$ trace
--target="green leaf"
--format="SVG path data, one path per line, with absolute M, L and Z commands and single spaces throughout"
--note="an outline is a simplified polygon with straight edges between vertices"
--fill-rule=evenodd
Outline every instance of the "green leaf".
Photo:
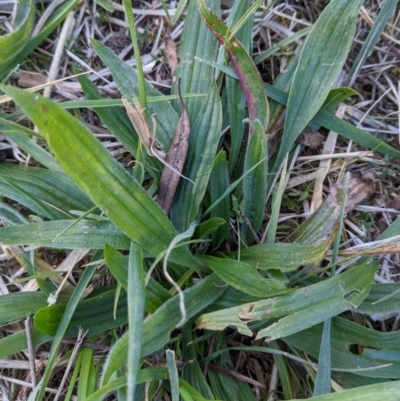
M 27 341 L 27 334 L 25 330 L 21 330 L 17 332 L 0 339 L 0 358 L 4 359 L 27 349 L 28 348 Z M 31 339 L 33 347 L 40 345 L 49 341 L 54 337 L 40 332 L 34 327 L 30 327 L 31 335 Z
M 0 228 L 0 242 L 9 245 L 25 245 L 63 249 L 80 249 L 84 248 L 91 249 L 103 249 L 106 243 L 114 248 L 126 250 L 129 249 L 130 239 L 119 230 L 109 221 L 81 220 L 76 223 L 72 220 L 58 220 L 36 223 L 24 224 Z
M 358 12 L 362 4 L 363 0 L 355 0 L 351 1 L 333 1 L 329 3 L 320 15 L 309 35 L 302 50 L 297 68 L 293 80 L 289 96 L 284 128 L 280 147 L 274 165 L 273 172 L 278 171 L 286 155 L 299 135 L 308 124 L 322 106 L 337 76 L 341 70 L 346 59 L 352 43 L 358 19 Z
M 231 37 L 229 30 L 211 11 L 211 10 L 204 0 L 197 0 L 200 14 L 207 27 L 211 30 L 219 42 L 225 49 L 235 70 L 240 82 L 244 94 L 246 99 L 248 110 L 250 120 L 254 121 L 258 120 L 264 130 L 268 121 L 268 105 L 260 76 L 254 64 L 252 59 L 246 51 L 243 46 L 235 37 Z
M 254 242 L 254 237 L 260 229 L 264 218 L 264 214 L 266 199 L 268 162 L 267 159 L 267 140 L 263 128 L 258 121 L 249 123 L 254 125 L 254 131 L 249 139 L 246 151 L 243 171 L 245 175 L 243 182 L 243 206 L 242 213 L 245 219 L 241 227 L 241 234 L 245 242 L 249 244 Z M 246 173 L 258 164 L 259 165 L 246 175 Z
M 319 126 L 322 126 L 337 133 L 343 137 L 353 141 L 370 149 L 395 158 L 400 158 L 400 151 L 389 145 L 383 141 L 345 121 L 337 117 L 329 111 L 322 109 L 320 109 L 311 121 Z M 269 84 L 265 84 L 266 89 L 270 97 L 283 105 L 287 105 L 288 97 L 287 93 Z
M 37 292 L 19 292 L 15 293 L 12 293 L 0 296 L 0 325 L 9 324 L 19 321 L 34 313 L 40 309 L 47 306 L 47 297 L 43 293 Z
M 179 232 L 185 231 L 189 227 L 190 223 L 196 219 L 199 213 L 199 209 L 208 185 L 213 163 L 219 142 L 222 120 L 222 105 L 216 85 L 213 82 L 208 96 L 203 108 L 198 112 L 198 116 L 192 124 L 189 141 L 189 149 L 184 168 L 182 172 L 183 176 L 192 180 L 181 179 L 174 201 L 171 211 L 171 220 Z
M 175 352 L 171 350 L 168 349 L 166 352 L 167 362 L 169 377 L 171 385 L 171 391 L 172 401 L 179 401 L 179 379 L 178 372 L 175 359 Z
M 228 284 L 237 289 L 243 292 L 256 297 L 265 298 L 286 292 L 287 288 L 282 284 L 274 280 L 270 280 L 266 279 L 259 274 L 256 269 L 242 262 L 230 259 L 225 259 L 208 256 L 198 256 L 199 259 L 206 265 L 217 275 Z
M 114 304 L 117 290 L 109 290 L 98 295 L 79 301 L 70 321 L 65 337 L 72 337 L 77 335 L 79 327 L 83 327 L 83 329 L 88 331 L 90 335 L 113 329 L 128 322 L 127 311 L 127 300 L 124 292 L 120 295 L 117 310 L 117 314 L 114 318 Z M 60 323 L 66 309 L 66 305 L 56 305 L 45 307 L 37 311 L 34 317 L 35 327 L 44 334 L 55 335 Z
M 242 249 L 240 252 L 240 260 L 245 263 L 250 265 L 260 270 L 269 270 L 273 269 L 285 272 L 296 270 L 299 266 L 311 264 L 318 265 L 324 257 L 326 250 L 326 244 L 322 242 L 316 245 L 312 244 L 282 243 L 266 244 L 257 245 Z
M 67 217 L 70 210 L 86 211 L 93 207 L 93 202 L 67 177 L 61 173 L 33 167 L 28 168 L 23 165 L 17 165 L 4 162 L 0 164 L 0 194 L 14 200 L 42 216 L 53 218 L 62 219 Z
M 225 151 L 221 150 L 217 155 L 214 161 L 212 171 L 210 178 L 210 186 L 211 204 L 217 201 L 225 192 L 229 186 L 229 179 Z M 228 232 L 230 213 L 230 201 L 229 196 L 226 196 L 216 207 L 211 210 L 211 214 L 212 218 L 222 218 L 225 222 L 212 234 L 213 246 L 214 248 L 218 247 L 226 238 Z
M 28 0 L 25 2 L 18 3 L 17 13 L 14 24 L 14 28 L 12 32 L 0 37 L 0 71 L 19 54 L 29 40 L 33 26 L 35 11 L 35 4 L 33 0 Z M 5 69 L 7 73 L 11 71 L 9 70 Z
M 398 379 L 398 374 L 400 367 L 400 335 L 399 331 L 383 333 L 363 326 L 343 318 L 336 317 L 332 318 L 331 337 L 331 367 L 338 370 L 353 370 L 353 373 L 364 377 L 375 378 Z M 320 349 L 323 326 L 320 324 L 303 331 L 298 332 L 284 338 L 285 342 L 316 359 Z
M 400 381 L 394 381 L 388 382 L 375 384 L 367 386 L 359 387 L 352 389 L 330 394 L 324 395 L 317 397 L 312 398 L 313 401 L 368 401 L 372 400 L 377 399 L 388 401 L 398 401 L 398 394 L 400 390 Z M 288 400 L 291 401 L 296 401 L 294 400 Z
M 179 306 L 179 299 L 178 294 L 166 302 L 152 315 L 143 323 L 142 344 L 142 356 L 145 356 L 165 345 L 168 342 L 171 331 L 175 329 L 181 318 Z M 184 291 L 185 306 L 188 320 L 218 298 L 225 290 L 223 283 L 217 276 L 211 275 L 204 279 L 198 284 Z M 110 352 L 105 363 L 102 378 L 102 383 L 105 384 L 109 382 L 113 373 L 123 366 L 126 362 L 129 343 L 129 336 L 125 334 L 114 346 Z
M 7 224 L 7 223 L 11 225 L 26 224 L 28 223 L 28 220 L 20 213 L 12 207 L 5 203 L 1 202 L 0 203 L 0 219 Z
M 327 394 L 331 392 L 331 372 L 330 368 L 331 364 L 331 323 L 332 319 L 330 318 L 324 322 L 322 335 L 321 338 L 322 338 L 320 348 L 318 359 L 318 364 L 320 367 L 318 368 L 313 392 L 313 397 L 320 395 Z
M 18 64 L 22 63 L 24 59 L 28 57 L 44 39 L 48 37 L 55 29 L 59 27 L 62 22 L 67 16 L 72 9 L 78 4 L 79 0 L 67 0 L 64 4 L 60 5 L 52 15 L 47 22 L 41 32 L 29 41 L 17 55 L 8 62 L 4 67 L 0 69 L 0 79 L 3 79 L 8 73 L 16 68 Z M 34 10 L 34 7 L 29 7 L 30 11 Z
M 84 400 L 87 401 L 99 401 L 103 400 L 105 396 L 109 393 L 118 389 L 126 386 L 127 382 L 127 376 L 122 376 L 108 383 L 100 388 L 94 393 L 89 397 Z M 138 375 L 137 384 L 147 382 L 158 382 L 163 380 L 167 378 L 168 372 L 166 368 L 159 367 L 155 368 L 151 368 L 145 369 L 141 369 Z
M 16 88 L 1 86 L 2 90 L 12 97 L 43 133 L 59 163 L 64 170 L 80 188 L 84 190 L 117 227 L 146 250 L 154 255 L 162 253 L 169 245 L 177 233 L 174 228 L 159 206 L 108 152 L 100 142 L 94 138 L 90 131 L 67 112 L 47 99 Z M 196 268 L 201 268 L 187 248 L 181 247 L 171 252 L 171 259 L 177 263 Z M 58 134 L 63 131 L 63 135 Z
M 299 289 L 289 294 L 265 300 L 254 302 L 223 310 L 202 315 L 196 322 L 198 328 L 213 330 L 222 330 L 231 325 L 236 326 L 240 333 L 252 336 L 253 334 L 247 326 L 247 322 L 268 319 L 285 316 L 277 322 L 258 332 L 257 338 L 270 337 L 271 340 L 287 336 L 317 324 L 348 309 L 356 308 L 368 294 L 377 266 L 376 264 L 358 266 L 353 268 L 349 271 L 313 285 Z
M 385 284 L 373 284 L 370 292 L 359 307 L 356 312 L 368 315 L 374 314 L 378 314 L 397 313 L 400 309 L 400 283 L 387 283 Z
M 218 42 L 202 22 L 195 0 L 190 0 L 188 10 L 184 21 L 191 21 L 184 26 L 179 47 L 179 58 L 180 62 L 175 71 L 174 75 L 181 78 L 181 89 L 182 93 L 209 93 L 215 81 L 214 74 L 214 69 L 209 65 L 200 61 L 203 60 L 215 61 L 218 51 Z M 198 98 L 191 98 L 184 102 L 192 126 L 204 104 L 204 99 Z M 214 13 L 220 13 L 220 0 L 215 0 L 209 5 Z M 179 102 L 175 102 L 176 109 L 179 109 Z M 173 88 L 174 92 L 178 92 L 176 84 Z M 210 99 L 206 101 L 209 103 Z
M 84 272 L 71 297 L 70 301 L 66 307 L 56 331 L 50 352 L 48 358 L 46 367 L 40 383 L 40 390 L 37 399 L 41 401 L 44 397 L 46 387 L 52 373 L 58 352 L 62 341 L 65 336 L 73 314 L 77 305 L 97 267 L 96 265 L 90 265 Z
M 129 329 L 128 370 L 127 374 L 128 378 L 127 384 L 128 388 L 128 399 L 134 400 L 135 389 L 138 379 L 138 375 L 140 370 L 140 366 L 142 339 L 142 332 L 145 304 L 145 277 L 143 263 L 143 250 L 133 242 L 130 248 L 128 274 L 128 311 Z

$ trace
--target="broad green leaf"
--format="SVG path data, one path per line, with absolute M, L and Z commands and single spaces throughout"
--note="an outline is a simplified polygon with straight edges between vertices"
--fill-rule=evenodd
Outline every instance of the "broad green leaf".
M 128 272 L 129 256 L 122 254 L 107 244 L 104 249 L 104 255 L 108 268 L 113 276 L 115 277 L 119 284 L 123 287 L 125 291 L 128 291 Z M 164 302 L 170 298 L 171 294 L 160 284 L 152 278 L 150 277 L 147 287 L 145 308 L 147 313 L 154 313 L 157 308 L 161 306 Z
M 127 371 L 128 380 L 127 384 L 128 388 L 128 399 L 134 399 L 135 389 L 138 380 L 138 374 L 140 370 L 141 349 L 142 341 L 142 330 L 144 317 L 145 303 L 145 278 L 143 262 L 143 250 L 136 244 L 132 243 L 130 248 L 128 272 L 128 290 L 127 294 L 128 302 L 129 343 L 128 354 L 128 373 Z
M 4 359 L 27 349 L 27 334 L 25 330 L 21 330 L 17 332 L 0 339 L 0 359 Z M 40 332 L 34 327 L 30 327 L 31 335 L 31 339 L 33 347 L 40 345 L 49 341 L 54 337 Z
M 93 207 L 93 203 L 68 177 L 61 173 L 40 168 L 28 167 L 7 163 L 0 163 L 0 194 L 14 200 L 42 216 L 54 219 L 64 219 L 69 216 L 68 212 L 71 210 L 86 211 Z
M 12 293 L 0 296 L 0 325 L 10 324 L 21 320 L 35 313 L 40 309 L 47 306 L 47 297 L 43 293 L 37 292 L 19 292 L 15 293 Z
M 105 245 L 104 250 L 104 257 L 106 261 L 108 269 L 121 286 L 123 287 L 125 291 L 128 291 L 128 262 L 129 264 L 128 256 L 122 254 L 109 245 Z
M 52 155 L 27 135 L 22 132 L 12 130 L 4 130 L 4 126 L 2 123 L 0 126 L 0 130 L 10 138 L 19 148 L 23 150 L 41 164 L 50 170 L 53 171 L 64 174 L 64 173 L 59 165 Z
M 229 186 L 229 179 L 225 151 L 221 150 L 217 155 L 214 161 L 210 179 L 210 187 L 211 203 L 216 202 L 225 192 Z M 212 209 L 211 214 L 212 218 L 222 218 L 225 222 L 212 234 L 213 246 L 214 248 L 218 247 L 226 238 L 228 231 L 230 212 L 230 199 L 227 195 L 216 207 Z
M 269 337 L 273 339 L 284 337 L 317 324 L 348 309 L 356 308 L 368 294 L 378 264 L 356 266 L 349 271 L 313 285 L 299 289 L 289 294 L 265 300 L 250 303 L 200 316 L 196 322 L 198 328 L 213 330 L 222 330 L 229 326 L 236 326 L 240 333 L 252 336 L 252 332 L 247 326 L 248 322 L 285 316 L 277 322 L 258 332 L 257 338 Z
M 259 121 L 249 123 L 254 125 L 254 130 L 249 139 L 246 149 L 243 171 L 245 175 L 243 182 L 243 189 L 242 212 L 244 219 L 241 228 L 241 238 L 248 244 L 254 243 L 254 237 L 260 229 L 264 218 L 264 214 L 266 199 L 268 162 L 267 159 L 267 139 L 264 132 L 266 130 L 260 125 Z M 256 164 L 259 164 L 255 169 L 251 170 Z M 249 174 L 245 174 L 251 171 Z
M 181 331 L 182 339 L 182 357 L 183 367 L 181 370 L 180 378 L 186 381 L 198 391 L 203 397 L 213 399 L 213 394 L 208 384 L 200 366 L 197 360 L 199 355 L 197 349 L 195 341 L 197 340 L 196 334 L 191 327 L 183 327 Z
M 241 89 L 239 80 L 226 75 L 226 89 L 228 104 L 227 103 L 230 129 L 229 172 L 231 177 L 239 156 L 245 129 L 245 125 L 243 122 L 246 116 L 245 97 Z M 245 14 L 250 7 L 250 0 L 240 0 L 235 2 L 231 9 L 228 17 L 226 21 L 227 26 L 234 26 Z M 249 18 L 245 24 L 236 34 L 236 38 L 243 46 L 247 53 L 251 53 L 252 40 L 251 33 L 253 29 L 253 21 Z M 220 55 L 224 53 L 223 46 L 220 50 Z
M 320 367 L 318 368 L 313 392 L 313 397 L 317 396 L 330 393 L 331 391 L 331 371 L 329 368 L 331 365 L 331 323 L 332 319 L 330 318 L 324 322 L 323 326 L 322 337 L 318 358 L 318 364 Z
M 179 380 L 180 385 L 179 390 L 179 392 L 181 396 L 184 401 L 213 401 L 216 399 L 212 398 L 206 398 L 201 395 L 194 387 L 181 378 Z M 216 401 L 220 401 L 222 400 L 218 400 Z
M 7 224 L 14 225 L 22 224 L 26 224 L 28 223 L 28 219 L 27 219 L 20 213 L 15 209 L 6 203 L 0 202 L 0 219 Z
M 182 93 L 209 93 L 215 80 L 214 75 L 214 69 L 209 65 L 201 61 L 204 60 L 215 61 L 217 56 L 218 48 L 218 43 L 212 34 L 202 22 L 197 7 L 196 0 L 191 0 L 188 9 L 179 47 L 179 57 L 180 63 L 176 69 L 174 75 L 181 78 L 181 89 Z M 194 97 L 185 101 L 185 107 L 189 115 L 189 119 L 192 126 L 197 118 L 204 104 L 204 99 Z M 220 13 L 220 0 L 215 0 L 209 4 L 214 13 Z M 180 109 L 179 102 L 174 102 L 176 109 Z M 177 93 L 177 87 L 175 84 L 172 89 Z M 211 101 L 206 97 L 208 103 Z
M 358 92 L 351 88 L 345 87 L 339 87 L 331 90 L 328 95 L 324 103 L 323 108 L 323 109 L 327 111 L 334 112 L 338 106 L 348 98 L 352 96 L 361 96 Z
M 400 381 L 396 381 L 388 382 L 370 385 L 347 390 L 340 392 L 324 395 L 317 397 L 312 398 L 313 401 L 369 401 L 373 400 L 398 401 L 399 397 L 398 395 L 400 390 Z M 294 400 L 288 400 L 291 401 L 296 401 Z
M 172 401 L 179 401 L 179 381 L 178 370 L 176 365 L 175 356 L 175 352 L 172 350 L 167 349 L 166 352 L 167 363 L 169 376 L 171 387 L 171 391 Z
M 218 41 L 225 49 L 228 55 L 238 77 L 244 94 L 246 99 L 248 110 L 250 120 L 254 121 L 258 120 L 260 122 L 262 129 L 265 129 L 268 121 L 268 105 L 260 75 L 251 58 L 242 45 L 235 37 L 230 38 L 230 33 L 227 27 L 217 18 L 204 0 L 197 0 L 198 5 L 201 17 L 207 26 L 213 33 Z
M 107 394 L 118 389 L 126 386 L 127 382 L 127 376 L 122 376 L 108 383 L 100 388 L 94 393 L 92 395 L 85 399 L 85 401 L 100 401 L 104 399 Z M 151 382 L 153 381 L 158 382 L 163 380 L 167 378 L 168 372 L 167 368 L 158 367 L 145 369 L 140 370 L 138 376 L 137 383 Z
M 234 379 L 235 371 L 232 367 L 229 371 L 232 375 L 232 377 L 227 374 L 222 373 L 214 371 L 209 368 L 207 375 L 212 389 L 218 398 L 222 400 L 237 401 L 256 401 L 257 399 L 255 395 L 247 383 L 245 383 L 235 378 Z M 223 371 L 228 369 L 223 365 Z
M 103 249 L 106 243 L 114 248 L 125 250 L 129 249 L 130 239 L 119 230 L 109 221 L 83 220 L 76 222 L 73 220 L 58 220 L 36 223 L 24 224 L 0 228 L 0 242 L 9 245 L 27 245 L 41 247 L 64 249 Z
M 257 245 L 242 249 L 240 252 L 240 260 L 245 263 L 250 265 L 260 270 L 269 270 L 273 269 L 285 272 L 296 270 L 299 266 L 311 264 L 319 265 L 326 252 L 326 244 L 322 242 L 316 245 L 312 244 L 282 243 L 266 244 Z
M 207 101 L 199 112 L 195 121 L 191 121 L 192 126 L 189 141 L 189 149 L 182 175 L 192 181 L 181 178 L 171 211 L 171 220 L 179 232 L 185 231 L 194 220 L 198 217 L 199 209 L 208 185 L 214 159 L 216 154 L 219 141 L 222 121 L 222 105 L 216 85 L 213 83 L 211 87 Z
M 124 169 L 109 153 L 100 142 L 93 137 L 90 131 L 67 112 L 47 99 L 16 88 L 1 86 L 2 90 L 12 97 L 43 133 L 61 166 L 79 187 L 85 191 L 118 228 L 150 253 L 157 255 L 164 251 L 176 235 L 176 231 L 161 209 L 156 203 L 144 190 L 139 183 L 128 174 Z M 171 260 L 194 268 L 202 268 L 196 262 L 187 248 L 180 247 L 171 253 Z
M 241 262 L 231 259 L 218 258 L 211 256 L 198 256 L 198 258 L 214 272 L 218 276 L 229 285 L 243 292 L 256 297 L 265 298 L 286 292 L 287 288 L 282 284 L 274 280 L 266 279 L 259 274 L 255 268 L 240 261 Z
M 332 368 L 345 370 L 354 369 L 353 373 L 366 377 L 375 378 L 398 379 L 398 374 L 400 367 L 400 335 L 398 331 L 385 333 L 370 329 L 343 318 L 335 317 L 332 318 L 331 339 L 331 354 Z M 284 341 L 311 356 L 317 359 L 321 341 L 321 337 L 323 328 L 321 324 L 285 337 Z M 353 347 L 359 347 L 359 353 Z
M 219 217 L 213 217 L 201 223 L 197 226 L 193 235 L 192 239 L 203 239 L 213 233 L 226 223 L 227 222 L 223 219 Z
M 273 170 L 274 172 L 278 171 L 286 155 L 299 135 L 308 124 L 322 106 L 329 92 L 347 57 L 354 35 L 358 19 L 358 12 L 362 4 L 363 0 L 355 0 L 351 1 L 333 1 L 328 4 L 320 15 L 309 35 L 302 50 L 289 95 L 284 128 L 280 147 L 277 154 Z
M 142 344 L 142 356 L 145 356 L 165 345 L 168 342 L 171 331 L 175 329 L 181 318 L 179 307 L 179 297 L 175 296 L 166 302 L 152 315 L 143 323 Z M 185 306 L 188 320 L 217 299 L 225 290 L 223 282 L 216 275 L 211 275 L 204 279 L 196 285 L 184 291 Z M 129 341 L 129 336 L 125 334 L 114 346 L 110 352 L 104 366 L 102 379 L 102 383 L 105 384 L 110 381 L 112 375 L 126 363 Z
M 95 382 L 93 382 L 94 364 L 93 355 L 94 351 L 92 348 L 84 347 L 82 348 L 80 357 L 81 359 L 81 364 L 80 368 L 78 385 L 77 394 L 78 399 L 87 399 L 85 398 L 94 392 L 95 386 Z
M 66 307 L 56 331 L 49 354 L 46 367 L 40 383 L 40 389 L 38 397 L 37 396 L 38 401 L 42 401 L 44 398 L 45 390 L 48 382 L 52 374 L 57 355 L 62 341 L 65 336 L 72 317 L 77 305 L 92 277 L 97 267 L 96 265 L 90 265 L 84 272 L 71 297 L 70 301 Z
M 66 337 L 77 336 L 79 326 L 88 331 L 90 335 L 113 329 L 128 322 L 127 311 L 127 301 L 125 291 L 120 295 L 118 304 L 116 317 L 114 317 L 114 304 L 116 293 L 115 289 L 107 291 L 95 296 L 79 301 L 69 323 L 68 329 L 65 334 Z M 35 327 L 44 334 L 55 335 L 61 320 L 66 309 L 66 305 L 51 305 L 53 306 L 44 307 L 36 312 L 34 319 Z
M 33 0 L 28 0 L 28 1 L 19 3 L 13 29 L 13 31 L 0 37 L 0 71 L 14 58 L 19 54 L 29 40 L 33 26 L 35 11 L 35 5 Z M 7 73 L 11 71 L 8 69 Z
M 357 310 L 357 312 L 368 315 L 373 314 L 378 314 L 397 313 L 400 309 L 400 283 L 388 283 L 386 284 L 373 284 L 370 292 L 364 300 Z
M 389 145 L 383 141 L 376 137 L 335 116 L 335 115 L 330 112 L 323 109 L 320 109 L 311 121 L 319 126 L 322 126 L 337 133 L 343 137 L 351 140 L 370 149 L 395 158 L 400 158 L 400 151 Z M 288 99 L 287 93 L 269 84 L 264 84 L 268 93 L 268 96 L 283 105 L 287 105 Z

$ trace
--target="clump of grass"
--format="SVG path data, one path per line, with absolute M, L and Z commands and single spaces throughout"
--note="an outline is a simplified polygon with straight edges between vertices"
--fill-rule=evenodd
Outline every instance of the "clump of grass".
M 11 32 L 0 37 L 1 102 L 0 127 L 4 135 L 5 160 L 0 163 L 1 219 L 0 238 L 6 257 L 14 257 L 19 269 L 4 265 L 1 278 L 0 316 L 1 328 L 0 353 L 4 371 L 0 381 L 5 399 L 62 399 L 94 400 L 107 399 L 262 400 L 310 398 L 344 400 L 381 398 L 397 400 L 399 359 L 390 351 L 398 351 L 398 320 L 387 314 L 398 313 L 398 285 L 392 278 L 396 258 L 377 259 L 381 255 L 398 253 L 398 218 L 373 235 L 374 213 L 394 213 L 397 204 L 378 209 L 377 189 L 388 198 L 395 196 L 395 160 L 400 154 L 390 137 L 394 124 L 397 96 L 385 110 L 358 78 L 381 34 L 391 50 L 397 33 L 392 24 L 396 10 L 395 2 L 386 2 L 368 31 L 363 25 L 375 8 L 363 9 L 361 0 L 298 5 L 289 2 L 233 1 L 228 6 L 202 0 L 180 1 L 176 10 L 165 0 L 159 8 L 131 9 L 130 3 L 96 2 L 93 10 L 73 0 L 48 6 L 39 22 L 33 1 L 19 5 Z M 48 66 L 50 77 L 41 96 L 43 77 L 33 72 Z M 52 59 L 41 43 L 58 38 Z M 347 70 L 353 89 L 336 82 Z M 361 94 L 366 100 L 345 106 L 347 98 Z M 150 36 L 143 41 L 137 34 L 143 27 Z M 388 69 L 389 88 L 396 71 Z M 357 113 L 369 106 L 363 118 Z M 394 69 L 389 58 L 383 63 Z M 384 177 L 379 189 L 377 176 Z M 354 38 L 366 38 L 361 45 Z

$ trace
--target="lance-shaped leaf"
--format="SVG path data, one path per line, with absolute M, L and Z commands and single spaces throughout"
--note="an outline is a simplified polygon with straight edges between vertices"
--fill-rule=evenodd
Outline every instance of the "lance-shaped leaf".
M 199 256 L 198 258 L 213 271 L 218 276 L 229 285 L 245 293 L 256 297 L 265 298 L 286 292 L 287 288 L 281 283 L 274 280 L 266 279 L 259 274 L 255 268 L 242 262 L 231 259 L 218 258 L 210 256 Z
M 267 140 L 263 129 L 258 120 L 254 124 L 254 130 L 249 139 L 246 149 L 243 172 L 245 176 L 243 180 L 243 203 L 242 213 L 244 217 L 244 221 L 241 227 L 241 235 L 246 243 L 252 243 L 263 222 L 266 199 L 268 161 L 267 160 Z M 256 165 L 259 165 L 255 168 L 252 168 Z
M 332 320 L 331 335 L 332 361 L 332 368 L 348 370 L 353 368 L 357 375 L 373 378 L 385 378 L 398 379 L 400 367 L 400 335 L 399 331 L 389 332 L 379 332 L 363 326 L 359 324 L 340 317 L 334 317 Z M 302 351 L 315 358 L 317 358 L 321 341 L 322 325 L 317 325 L 284 338 L 284 341 Z M 351 347 L 355 344 L 359 346 L 360 353 L 356 353 L 352 352 Z
M 128 250 L 130 245 L 130 239 L 118 229 L 110 221 L 82 220 L 78 221 L 70 220 L 58 220 L 35 223 L 14 225 L 0 228 L 0 242 L 9 245 L 29 245 L 37 247 L 42 247 L 62 249 L 102 249 L 107 244 L 117 249 Z
M 142 341 L 142 356 L 145 356 L 165 345 L 168 341 L 171 332 L 181 320 L 181 316 L 179 306 L 179 297 L 175 296 L 163 304 L 153 315 L 146 319 L 143 325 Z M 188 319 L 212 303 L 225 291 L 225 287 L 222 281 L 216 275 L 211 275 L 206 278 L 196 285 L 184 291 L 185 306 Z M 123 366 L 126 362 L 129 343 L 129 336 L 125 334 L 114 346 L 110 352 L 104 366 L 102 381 L 103 385 L 109 381 L 114 372 Z
M 285 316 L 277 322 L 259 332 L 257 338 L 269 337 L 273 339 L 284 337 L 317 324 L 348 309 L 356 308 L 368 294 L 377 268 L 377 263 L 369 265 L 356 266 L 347 272 L 313 285 L 295 291 L 289 294 L 265 300 L 245 304 L 240 306 L 202 315 L 196 322 L 198 328 L 213 330 L 222 330 L 229 326 L 235 326 L 243 335 L 254 335 L 247 326 L 249 322 Z
M 336 78 L 342 68 L 350 49 L 356 28 L 358 12 L 364 0 L 354 0 L 352 1 L 331 1 L 321 14 L 309 35 L 304 45 L 290 90 L 283 134 L 280 147 L 275 162 L 273 172 L 278 171 L 285 157 L 297 138 L 321 107 L 329 93 Z
M 55 156 L 64 170 L 80 188 L 84 190 L 117 227 L 151 254 L 157 255 L 164 251 L 176 235 L 176 231 L 161 209 L 134 178 L 129 175 L 124 169 L 109 153 L 99 141 L 94 138 L 90 131 L 67 112 L 52 102 L 40 96 L 19 89 L 1 85 L 2 90 L 13 98 L 16 102 L 38 127 L 45 137 Z M 187 248 L 182 247 L 171 252 L 171 259 L 179 264 L 188 265 L 194 268 L 199 267 L 199 263 L 195 260 Z
M 224 47 L 234 68 L 240 82 L 247 103 L 250 122 L 249 130 L 250 134 L 248 146 L 246 152 L 244 174 L 264 158 L 265 162 L 261 164 L 249 174 L 247 174 L 243 182 L 243 213 L 246 220 L 242 227 L 242 234 L 246 242 L 251 242 L 254 233 L 258 231 L 262 223 L 266 196 L 267 152 L 266 139 L 264 133 L 268 119 L 268 105 L 260 76 L 251 58 L 238 40 L 230 35 L 228 28 L 212 13 L 204 0 L 198 0 L 199 11 L 208 28 L 213 32 L 217 39 Z
M 28 0 L 28 1 L 19 3 L 13 31 L 10 33 L 0 37 L 0 70 L 2 70 L 5 65 L 11 62 L 11 60 L 17 56 L 20 51 L 24 48 L 30 37 L 34 21 L 35 9 L 34 0 Z
M 225 49 L 234 68 L 240 82 L 248 107 L 249 118 L 253 121 L 259 120 L 264 130 L 268 120 L 268 105 L 260 76 L 251 58 L 246 51 L 243 46 L 235 37 L 231 37 L 228 29 L 211 11 L 205 0 L 197 0 L 197 2 L 201 16 L 207 26 L 213 33 L 219 42 Z
M 17 165 L 5 162 L 0 164 L 0 194 L 16 201 L 42 216 L 54 219 L 60 219 L 69 217 L 68 211 L 73 210 L 86 211 L 93 207 L 93 203 L 66 175 L 55 171 L 50 171 L 42 168 L 26 167 L 22 165 Z
M 323 258 L 327 250 L 327 245 L 324 241 L 320 243 L 316 244 L 279 243 L 255 245 L 241 250 L 240 255 L 240 260 L 260 270 L 268 270 L 273 269 L 285 272 L 292 271 L 303 265 L 312 264 L 318 265 Z

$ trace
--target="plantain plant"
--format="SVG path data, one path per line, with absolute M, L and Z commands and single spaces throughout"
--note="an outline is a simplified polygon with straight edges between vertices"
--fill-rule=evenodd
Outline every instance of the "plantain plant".
M 38 128 L 34 131 L 13 121 L 14 114 L 1 113 L 0 130 L 42 166 L 23 166 L 4 162 L 0 163 L 1 218 L 0 239 L 37 285 L 38 291 L 9 293 L 0 297 L 0 323 L 5 326 L 35 315 L 30 340 L 35 347 L 48 342 L 51 346 L 43 376 L 31 394 L 31 399 L 42 400 L 55 368 L 72 355 L 59 353 L 65 338 L 78 338 L 82 329 L 90 342 L 100 342 L 110 347 L 106 357 L 99 360 L 89 346 L 80 348 L 71 377 L 80 379 L 76 392 L 79 400 L 99 400 L 116 391 L 120 400 L 162 399 L 205 400 L 257 400 L 256 392 L 236 374 L 231 351 L 273 355 L 284 400 L 315 395 L 318 400 L 374 399 L 379 396 L 391 401 L 397 399 L 400 339 L 398 332 L 384 333 L 357 324 L 348 312 L 365 314 L 396 311 L 398 286 L 372 284 L 379 264 L 368 257 L 353 260 L 348 271 L 335 275 L 336 262 L 323 264 L 328 251 L 336 255 L 343 216 L 361 200 L 353 198 L 360 189 L 354 177 L 333 183 L 324 204 L 284 240 L 276 235 L 284 182 L 296 139 L 308 125 L 333 129 L 343 137 L 388 157 L 399 158 L 400 152 L 383 141 L 335 117 L 332 113 L 343 99 L 331 89 L 346 60 L 354 36 L 362 0 L 332 0 L 322 12 L 287 70 L 272 86 L 262 81 L 252 57 L 252 31 L 254 14 L 262 1 L 235 0 L 227 21 L 222 22 L 220 1 L 190 0 L 188 4 L 179 52 L 180 61 L 170 97 L 162 95 L 144 79 L 142 71 L 128 66 L 111 49 L 93 39 L 93 49 L 110 71 L 122 97 L 117 101 L 103 98 L 96 85 L 83 75 L 77 77 L 88 103 L 57 104 L 37 94 L 4 84 L 0 88 Z M 91 106 L 108 129 L 136 159 L 133 169 L 116 161 L 81 120 L 65 109 Z M 22 16 L 13 34 L 21 36 L 17 48 L 9 36 L 0 37 L 0 48 L 8 53 L 0 61 L 9 71 L 38 44 L 38 39 L 29 40 L 34 8 L 32 2 L 20 6 Z M 70 267 L 87 254 L 91 261 L 80 273 L 76 284 L 67 283 L 42 259 L 42 248 L 67 252 L 75 258 Z M 8 359 L 27 347 L 25 328 L 0 339 L 0 357 Z M 271 153 L 269 139 L 283 114 L 285 121 L 277 152 Z M 113 285 L 93 288 L 91 283 L 98 272 L 113 278 Z M 250 338 L 255 336 L 258 345 L 231 344 L 234 331 Z M 51 22 L 62 20 L 77 2 L 69 1 Z M 293 362 L 301 366 L 308 384 L 299 384 Z M 130 7 L 126 7 L 134 44 L 137 39 Z M 390 239 L 398 229 L 398 220 L 381 237 Z M 75 380 L 70 380 L 67 398 L 75 391 Z M 40 35 L 47 36 L 54 25 L 45 26 Z M 354 343 L 363 348 L 358 354 L 351 351 Z M 30 245 L 33 250 L 26 253 L 20 245 Z M 46 142 L 41 148 L 33 137 Z M 327 394 L 340 387 L 348 390 Z M 166 363 L 153 363 L 154 357 Z

